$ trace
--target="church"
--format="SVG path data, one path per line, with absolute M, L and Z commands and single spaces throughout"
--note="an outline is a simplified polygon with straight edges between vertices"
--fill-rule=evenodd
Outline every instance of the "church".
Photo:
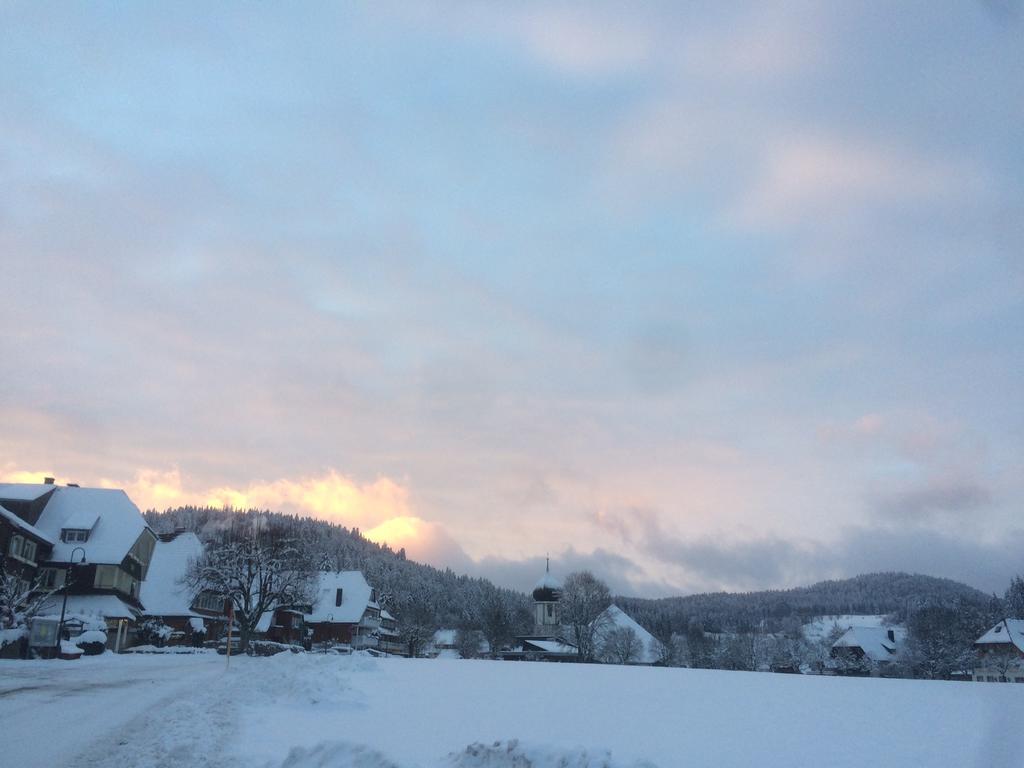
M 556 661 L 569 661 L 577 659 L 577 647 L 565 639 L 561 622 L 560 601 L 562 590 L 562 583 L 550 573 L 550 562 L 547 558 L 545 572 L 535 585 L 532 594 L 534 602 L 534 626 L 531 634 L 516 637 L 512 648 L 499 654 L 501 658 L 510 659 Z

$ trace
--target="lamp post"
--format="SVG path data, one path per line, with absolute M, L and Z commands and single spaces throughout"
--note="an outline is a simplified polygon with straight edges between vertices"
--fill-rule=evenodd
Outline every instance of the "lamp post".
M 82 558 L 77 564 L 80 565 L 86 562 L 85 549 L 79 546 L 74 548 L 71 552 L 69 560 L 69 565 L 63 589 L 63 599 L 62 608 L 57 637 L 58 653 L 60 652 L 60 644 L 63 640 L 63 632 L 68 592 L 73 572 L 73 568 L 76 564 L 74 558 L 75 558 L 75 553 L 80 551 L 82 554 Z

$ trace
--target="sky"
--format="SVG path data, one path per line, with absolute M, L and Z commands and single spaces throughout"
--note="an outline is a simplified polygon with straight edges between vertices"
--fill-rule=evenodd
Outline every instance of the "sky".
M 1000 594 L 1024 563 L 1024 9 L 1016 0 L 834 3 L 40 3 L 0 1 L 0 479 L 124 487 L 142 509 L 201 503 L 268 508 L 337 521 L 431 563 L 528 590 L 550 554 L 556 574 L 590 567 L 619 593 L 648 596 L 783 587 L 884 569 L 948 576 Z

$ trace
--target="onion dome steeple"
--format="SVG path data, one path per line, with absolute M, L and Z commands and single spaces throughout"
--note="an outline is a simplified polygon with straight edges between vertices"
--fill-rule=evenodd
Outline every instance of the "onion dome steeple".
M 550 563 L 549 558 L 546 558 L 546 569 L 544 574 L 536 584 L 533 590 L 532 595 L 535 602 L 555 602 L 559 599 L 562 588 L 561 582 L 550 574 Z

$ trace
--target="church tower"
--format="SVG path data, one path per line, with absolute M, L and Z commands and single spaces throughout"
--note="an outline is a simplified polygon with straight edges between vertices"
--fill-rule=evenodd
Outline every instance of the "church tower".
M 549 558 L 546 558 L 546 566 L 545 573 L 537 583 L 532 593 L 535 604 L 535 619 L 534 634 L 540 636 L 551 636 L 557 634 L 560 627 L 561 620 L 558 600 L 559 601 L 563 584 L 551 575 Z

